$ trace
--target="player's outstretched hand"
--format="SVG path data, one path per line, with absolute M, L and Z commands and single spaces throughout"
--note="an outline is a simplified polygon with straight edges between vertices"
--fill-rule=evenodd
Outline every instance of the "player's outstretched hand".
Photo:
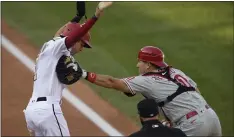
M 100 17 L 101 15 L 104 10 L 105 9 L 111 6 L 113 2 L 99 2 L 99 3 L 96 9 L 95 15 L 96 17 Z

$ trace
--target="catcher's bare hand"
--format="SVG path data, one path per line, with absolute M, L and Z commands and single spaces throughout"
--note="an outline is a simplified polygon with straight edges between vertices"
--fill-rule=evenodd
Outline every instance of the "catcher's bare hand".
M 96 9 L 95 15 L 96 17 L 100 17 L 102 14 L 102 13 L 104 10 L 105 9 L 111 6 L 113 2 L 99 2 L 99 3 Z

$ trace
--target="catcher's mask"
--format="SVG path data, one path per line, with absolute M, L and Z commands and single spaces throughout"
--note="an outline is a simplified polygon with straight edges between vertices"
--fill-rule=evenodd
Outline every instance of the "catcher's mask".
M 138 60 L 149 62 L 156 66 L 160 68 L 164 68 L 168 66 L 164 61 L 164 54 L 161 50 L 161 49 L 158 48 L 153 46 L 146 46 L 144 47 L 139 51 L 138 56 Z
M 65 36 L 65 37 L 70 35 L 72 31 L 79 29 L 83 26 L 82 25 L 78 23 L 71 23 L 67 25 L 66 25 L 64 29 L 60 35 Z M 89 32 L 88 32 L 81 38 L 81 42 L 82 40 L 85 44 L 84 47 L 87 48 L 92 48 L 91 44 L 90 43 L 91 36 Z

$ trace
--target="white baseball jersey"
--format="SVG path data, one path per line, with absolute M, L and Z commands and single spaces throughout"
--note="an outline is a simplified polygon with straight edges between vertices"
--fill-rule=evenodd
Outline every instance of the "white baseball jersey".
M 70 53 L 66 47 L 65 42 L 65 38 L 57 37 L 49 41 L 44 44 L 40 52 L 36 61 L 35 69 L 34 82 L 33 93 L 28 105 L 24 111 L 25 117 L 27 123 L 27 127 L 30 133 L 31 134 L 37 136 L 70 136 L 69 130 L 65 119 L 63 115 L 60 103 L 62 96 L 62 92 L 65 87 L 65 85 L 60 82 L 57 77 L 56 70 L 57 63 L 62 55 L 70 56 Z M 38 99 L 39 97 L 47 99 L 40 102 Z
M 35 71 L 34 80 L 33 96 L 39 97 L 50 96 L 55 96 L 59 98 L 63 97 L 62 96 L 62 92 L 63 90 L 66 86 L 59 81 L 56 74 L 56 66 L 58 61 L 62 55 L 70 56 L 70 53 L 67 48 L 65 44 L 65 38 L 58 37 L 51 40 L 49 41 L 44 44 L 40 52 L 36 61 Z
M 142 75 L 123 79 L 124 82 L 126 83 L 133 94 L 138 93 L 140 93 L 147 98 L 152 98 L 158 103 L 162 101 L 166 100 L 167 97 L 172 94 L 178 89 L 178 85 L 164 77 L 160 75 L 154 74 L 146 76 Z M 198 92 L 194 91 L 190 92 L 186 92 L 179 95 L 170 102 L 163 107 L 163 110 L 168 118 L 173 122 L 177 121 L 180 118 L 192 110 L 196 110 L 202 106 L 206 105 L 206 102 L 202 96 Z M 183 85 L 188 87 L 193 86 L 191 87 L 195 87 L 197 86 L 195 82 L 181 71 L 177 69 L 171 68 L 170 73 L 171 78 L 175 79 Z

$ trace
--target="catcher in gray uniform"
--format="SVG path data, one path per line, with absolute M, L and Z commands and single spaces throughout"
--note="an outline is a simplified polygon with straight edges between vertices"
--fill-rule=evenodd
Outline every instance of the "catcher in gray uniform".
M 151 46 L 146 46 L 139 50 L 137 67 L 138 67 L 140 75 L 138 76 L 131 77 L 120 79 L 115 78 L 111 76 L 98 74 L 92 72 L 88 72 L 83 69 L 82 77 L 91 82 L 99 86 L 107 88 L 112 88 L 121 91 L 128 96 L 133 96 L 137 93 L 141 94 L 146 98 L 150 98 L 155 100 L 158 104 L 160 108 L 162 115 L 171 123 L 173 127 L 181 129 L 187 136 L 221 136 L 222 134 L 220 122 L 218 117 L 212 108 L 208 104 L 202 96 L 199 91 L 195 82 L 181 71 L 172 67 L 167 65 L 164 61 L 164 54 L 159 48 Z

